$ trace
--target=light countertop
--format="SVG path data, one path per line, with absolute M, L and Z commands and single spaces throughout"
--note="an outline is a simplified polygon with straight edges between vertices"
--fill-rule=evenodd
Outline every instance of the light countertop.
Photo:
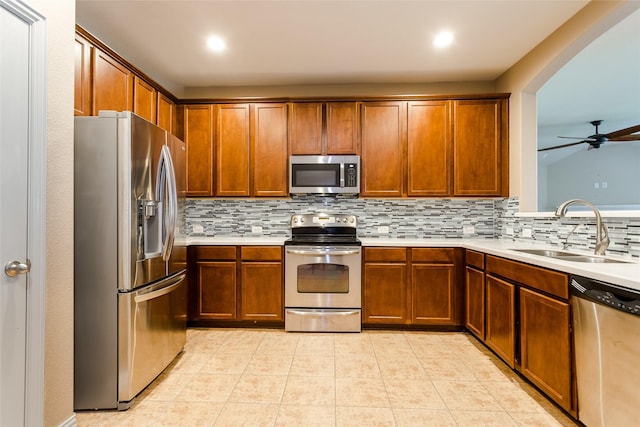
M 640 291 L 640 264 L 636 259 L 622 258 L 611 256 L 606 257 L 632 261 L 628 263 L 589 263 L 565 261 L 547 257 L 518 252 L 513 249 L 537 248 L 542 249 L 561 249 L 550 245 L 531 242 L 516 242 L 504 239 L 422 239 L 360 238 L 364 246 L 376 246 L 425 247 L 458 247 L 469 249 L 542 267 L 595 279 Z M 283 245 L 287 237 L 263 237 L 259 236 L 234 238 L 229 236 L 219 237 L 190 236 L 186 238 L 186 245 Z M 593 255 L 592 252 L 569 249 L 570 252 Z

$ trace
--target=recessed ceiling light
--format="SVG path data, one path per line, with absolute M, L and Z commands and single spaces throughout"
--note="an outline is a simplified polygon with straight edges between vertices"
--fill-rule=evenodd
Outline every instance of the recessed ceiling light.
M 221 37 L 217 36 L 210 36 L 207 40 L 207 45 L 209 49 L 215 52 L 221 52 L 225 50 L 226 48 L 226 43 Z
M 437 34 L 433 40 L 433 43 L 435 47 L 439 48 L 443 48 L 449 46 L 453 41 L 454 37 L 452 32 L 448 31 L 441 31 L 441 32 Z

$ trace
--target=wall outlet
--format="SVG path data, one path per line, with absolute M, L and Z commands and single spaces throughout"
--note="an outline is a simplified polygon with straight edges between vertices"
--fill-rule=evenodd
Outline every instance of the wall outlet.
M 192 232 L 195 233 L 203 233 L 204 231 L 204 227 L 201 225 L 192 225 Z
M 378 233 L 383 234 L 388 234 L 389 232 L 389 226 L 385 226 L 387 225 L 383 226 L 378 226 Z
M 515 235 L 514 234 L 514 228 L 512 227 L 506 227 L 505 234 L 511 236 Z
M 532 236 L 532 229 L 530 228 L 523 228 L 522 231 L 522 237 L 529 238 L 533 237 Z
M 470 235 L 475 233 L 475 227 L 472 225 L 466 225 L 468 226 L 463 226 L 463 234 L 466 235 Z
M 262 234 L 263 230 L 262 226 L 255 226 L 255 225 L 251 227 L 251 233 L 254 234 Z

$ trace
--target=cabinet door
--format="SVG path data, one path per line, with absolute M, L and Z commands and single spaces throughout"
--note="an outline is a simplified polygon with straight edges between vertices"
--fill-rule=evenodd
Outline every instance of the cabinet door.
M 406 263 L 364 263 L 364 278 L 363 319 L 363 323 L 395 324 L 408 323 L 407 307 L 408 301 L 407 296 L 406 273 L 407 267 Z
M 174 102 L 163 94 L 158 92 L 157 101 L 157 122 L 158 126 L 175 135 L 174 130 L 175 110 L 176 108 Z
M 252 104 L 251 131 L 251 168 L 253 172 L 253 196 L 259 196 L 283 197 L 288 195 L 287 188 L 288 165 L 287 142 L 287 104 L 281 103 L 265 104 Z
M 323 103 L 291 103 L 289 113 L 289 129 L 290 147 L 291 155 L 302 155 L 323 154 L 322 132 L 323 128 L 322 116 L 323 108 Z
M 197 297 L 196 320 L 216 319 L 219 320 L 233 320 L 237 318 L 236 313 L 236 261 L 229 262 L 197 262 L 198 275 L 197 278 Z
M 241 316 L 242 320 L 282 321 L 284 317 L 283 312 L 283 271 L 281 262 L 242 262 L 241 291 Z
M 213 161 L 213 107 L 210 105 L 186 105 L 184 109 L 184 140 L 186 144 L 187 152 L 187 196 L 213 196 L 213 173 L 212 169 Z
M 93 46 L 84 38 L 76 34 L 75 39 L 74 79 L 74 116 L 88 116 L 92 115 L 91 108 L 91 57 Z
M 407 186 L 407 196 L 451 196 L 451 172 L 453 167 L 450 110 L 450 101 L 417 101 L 408 103 L 407 168 L 408 177 Z
M 133 73 L 125 66 L 99 49 L 93 48 L 93 61 L 92 68 L 93 76 L 92 111 L 94 115 L 98 114 L 100 110 L 133 111 Z
M 455 276 L 455 269 L 454 265 L 438 264 L 417 264 L 413 263 L 411 268 L 412 294 L 412 323 L 416 324 L 437 325 L 461 325 L 461 320 L 459 314 L 458 295 Z
M 354 155 L 359 153 L 359 132 L 358 124 L 359 104 L 356 102 L 327 102 L 326 107 L 326 154 L 332 154 L 341 155 L 352 154 Z
M 454 196 L 499 196 L 508 191 L 507 184 L 508 173 L 507 144 L 503 140 L 506 136 L 506 127 L 503 123 L 503 117 L 506 113 L 505 105 L 502 100 L 462 100 L 454 102 Z
M 466 301 L 465 320 L 465 327 L 483 341 L 485 338 L 485 274 L 483 271 L 467 266 L 465 273 L 465 297 Z
M 156 108 L 157 100 L 156 102 L 157 92 L 155 88 L 143 80 L 136 76 L 134 78 L 134 107 L 133 112 L 151 122 L 156 124 Z
M 536 292 L 520 287 L 520 338 L 521 358 L 519 370 L 531 381 L 566 410 L 572 410 L 571 379 L 570 326 L 570 311 L 568 303 L 548 297 Z
M 372 197 L 401 197 L 403 193 L 405 147 L 406 143 L 406 102 L 366 102 L 361 105 L 362 137 L 362 152 L 361 195 Z
M 250 159 L 249 130 L 249 104 L 227 104 L 216 106 L 217 113 L 216 136 L 216 176 L 216 196 L 249 196 L 250 192 L 249 163 Z
M 515 286 L 491 275 L 487 273 L 486 278 L 486 344 L 511 367 L 515 368 Z

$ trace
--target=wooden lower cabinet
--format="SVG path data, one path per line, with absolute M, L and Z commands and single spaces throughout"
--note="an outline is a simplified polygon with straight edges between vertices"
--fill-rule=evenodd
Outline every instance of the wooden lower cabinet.
M 515 341 L 516 325 L 515 308 L 516 286 L 492 275 L 487 274 L 486 279 L 486 332 L 485 343 L 512 368 L 515 368 Z
M 454 326 L 463 326 L 462 300 L 463 296 L 460 285 L 460 275 L 457 270 L 461 264 L 461 252 L 452 248 L 379 248 L 367 247 L 364 251 L 363 290 L 363 324 Z
M 566 410 L 570 411 L 573 407 L 571 374 L 572 370 L 570 343 L 570 309 L 568 303 L 544 295 L 529 289 L 519 288 L 520 308 L 519 314 L 520 324 L 520 363 L 519 370 L 530 380 L 544 392 Z
M 485 272 L 471 266 L 466 266 L 465 271 L 465 324 L 466 328 L 481 340 L 485 339 Z
M 267 247 L 257 246 L 246 247 L 224 246 L 198 246 L 190 250 L 190 263 L 197 273 L 192 280 L 191 301 L 189 305 L 189 320 L 201 323 L 209 321 L 213 324 L 220 321 L 232 322 L 255 321 L 265 322 L 284 321 L 282 250 L 280 246 Z

